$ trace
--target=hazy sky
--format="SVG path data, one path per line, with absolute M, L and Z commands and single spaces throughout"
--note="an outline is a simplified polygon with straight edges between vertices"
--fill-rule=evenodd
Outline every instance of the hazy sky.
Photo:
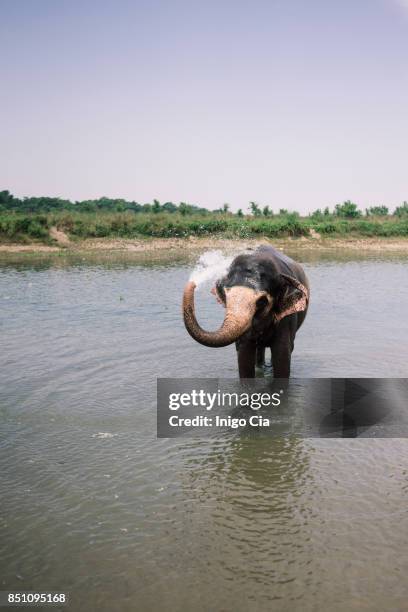
M 133 0 L 0 0 L 1 139 L 0 156 L 0 189 L 8 189 L 17 196 L 49 195 L 80 199 L 110 196 L 140 201 L 185 201 L 214 208 L 228 201 L 235 210 L 253 200 L 276 209 L 283 207 L 305 212 L 351 198 L 362 207 L 382 203 L 392 206 L 408 199 L 408 0 L 200 0 Z

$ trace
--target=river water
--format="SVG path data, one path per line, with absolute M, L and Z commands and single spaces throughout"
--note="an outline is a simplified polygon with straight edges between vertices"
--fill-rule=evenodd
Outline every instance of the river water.
M 8 257 L 0 261 L 1 350 L 0 395 L 0 590 L 68 592 L 71 610 L 165 611 L 407 610 L 408 588 L 408 439 L 318 439 L 243 437 L 236 431 L 214 438 L 156 439 L 156 377 L 237 377 L 234 348 L 214 349 L 199 346 L 187 335 L 180 317 L 181 290 L 191 271 L 192 261 L 150 262 L 128 258 Z M 301 254 L 312 288 L 311 309 L 297 338 L 293 361 L 294 377 L 406 377 L 408 357 L 408 260 L 398 255 L 389 258 Z M 197 294 L 197 313 L 203 326 L 216 327 L 224 314 L 205 286 Z

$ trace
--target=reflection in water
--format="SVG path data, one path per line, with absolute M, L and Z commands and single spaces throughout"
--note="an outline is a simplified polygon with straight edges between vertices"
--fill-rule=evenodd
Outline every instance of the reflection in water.
M 173 557 L 172 567 L 181 563 L 185 580 L 199 582 L 199 592 L 189 594 L 190 609 L 205 610 L 222 608 L 240 610 L 247 610 L 251 602 L 258 602 L 262 609 L 268 609 L 267 601 L 284 599 L 292 602 L 302 597 L 308 589 L 317 589 L 320 582 L 319 572 L 309 575 L 309 567 L 315 557 L 310 526 L 316 510 L 310 502 L 313 498 L 313 477 L 309 470 L 310 450 L 297 438 L 276 439 L 233 435 L 218 440 L 190 440 L 176 445 L 177 456 L 183 458 L 183 467 L 178 469 L 178 480 L 182 487 L 174 496 L 168 509 L 167 535 L 156 540 L 160 550 L 159 559 Z M 155 590 L 172 603 L 176 597 L 171 580 L 162 575 L 159 584 L 155 583 Z M 142 591 L 149 601 L 153 600 L 149 586 Z M 314 561 L 316 569 L 319 563 L 317 557 Z
M 186 334 L 180 317 L 180 295 L 191 266 L 181 265 L 143 267 L 134 261 L 70 262 L 64 257 L 34 264 L 32 260 L 0 267 L 0 327 L 2 342 L 0 377 L 0 462 L 1 500 L 0 521 L 2 589 L 69 591 L 72 611 L 231 610 L 235 612 L 281 610 L 402 610 L 407 603 L 408 539 L 408 440 L 304 440 L 226 432 L 213 438 L 156 440 L 155 390 L 157 376 L 237 377 L 234 347 L 212 351 L 193 342 Z M 406 260 L 312 263 L 306 265 L 313 289 L 313 299 L 307 321 L 296 340 L 293 368 L 295 377 L 342 376 L 406 376 L 408 353 Z M 223 315 L 205 289 L 198 294 L 200 321 L 212 329 Z
M 195 249 L 190 246 L 186 249 L 160 249 L 156 251 L 118 250 L 85 251 L 65 250 L 49 253 L 45 252 L 33 253 L 26 252 L 14 253 L 0 252 L 0 267 L 13 267 L 20 270 L 43 270 L 53 268 L 68 268 L 74 266 L 98 266 L 110 269 L 140 266 L 147 268 L 167 267 L 189 265 L 195 264 L 204 250 L 198 247 Z M 293 245 L 286 244 L 284 250 L 286 254 L 297 261 L 308 264 L 359 262 L 367 261 L 381 263 L 385 261 L 408 261 L 408 252 L 394 250 L 380 252 L 376 251 L 348 249 L 346 245 L 341 248 L 311 248 L 296 244 L 296 239 Z M 241 242 L 237 241 L 236 246 L 231 246 L 223 250 L 227 255 L 238 254 L 242 250 Z
M 308 556 L 308 534 L 302 531 L 305 521 L 306 508 L 296 503 L 307 483 L 311 486 L 310 475 L 307 471 L 308 459 L 301 440 L 295 438 L 271 439 L 260 436 L 250 437 L 237 436 L 232 439 L 228 447 L 200 459 L 192 458 L 187 462 L 189 477 L 183 483 L 186 491 L 194 490 L 194 498 L 202 505 L 210 504 L 211 512 L 207 511 L 205 525 L 211 534 L 215 545 L 222 550 L 222 575 L 225 580 L 236 580 L 244 582 L 246 589 L 252 591 L 258 583 L 271 588 L 263 591 L 265 599 L 273 596 L 274 585 L 285 584 L 299 577 L 299 565 L 293 566 L 295 556 L 301 564 L 301 556 Z M 221 571 L 217 566 L 216 574 Z M 203 472 L 208 478 L 202 477 Z

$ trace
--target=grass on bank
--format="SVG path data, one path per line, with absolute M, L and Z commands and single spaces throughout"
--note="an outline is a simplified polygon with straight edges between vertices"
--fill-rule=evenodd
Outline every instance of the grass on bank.
M 264 236 L 272 238 L 289 236 L 296 237 L 311 235 L 311 229 L 323 236 L 344 237 L 348 235 L 370 237 L 408 237 L 408 216 L 373 216 L 348 219 L 333 215 L 301 217 L 295 213 L 287 213 L 271 217 L 224 215 L 217 214 L 195 215 L 184 215 L 177 213 L 168 213 L 150 214 L 127 212 L 87 212 L 66 211 L 43 213 L 23 213 L 6 211 L 0 213 L 0 241 L 5 242 L 16 242 L 27 243 L 35 241 L 46 243 L 52 242 L 49 235 L 50 228 L 54 226 L 63 231 L 73 240 L 91 238 L 137 238 L 144 237 L 175 238 L 213 236 L 229 238 L 247 238 Z

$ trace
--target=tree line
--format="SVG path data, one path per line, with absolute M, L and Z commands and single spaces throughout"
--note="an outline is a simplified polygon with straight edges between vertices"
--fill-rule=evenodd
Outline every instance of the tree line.
M 152 203 L 141 204 L 135 201 L 128 201 L 124 199 L 103 197 L 94 200 L 72 201 L 56 197 L 49 197 L 45 196 L 17 198 L 7 190 L 2 190 L 0 194 L 0 212 L 42 213 L 64 211 L 93 213 L 100 212 L 126 212 L 154 214 L 165 213 L 173 214 L 178 213 L 183 216 L 198 215 L 219 215 L 243 217 L 249 215 L 258 218 L 269 218 L 288 215 L 300 217 L 298 212 L 290 212 L 286 209 L 280 208 L 275 211 L 268 205 L 263 206 L 253 201 L 249 202 L 248 209 L 245 213 L 241 208 L 235 213 L 231 212 L 230 205 L 226 203 L 218 209 L 212 211 L 206 208 L 183 202 L 176 204 L 170 201 L 162 204 L 155 198 Z M 363 217 L 385 217 L 389 216 L 404 217 L 408 215 L 408 202 L 405 201 L 391 212 L 387 206 L 381 205 L 372 206 L 361 211 L 354 202 L 348 200 L 335 206 L 333 210 L 327 207 L 313 211 L 308 216 L 317 221 L 333 216 L 341 218 L 356 219 Z

